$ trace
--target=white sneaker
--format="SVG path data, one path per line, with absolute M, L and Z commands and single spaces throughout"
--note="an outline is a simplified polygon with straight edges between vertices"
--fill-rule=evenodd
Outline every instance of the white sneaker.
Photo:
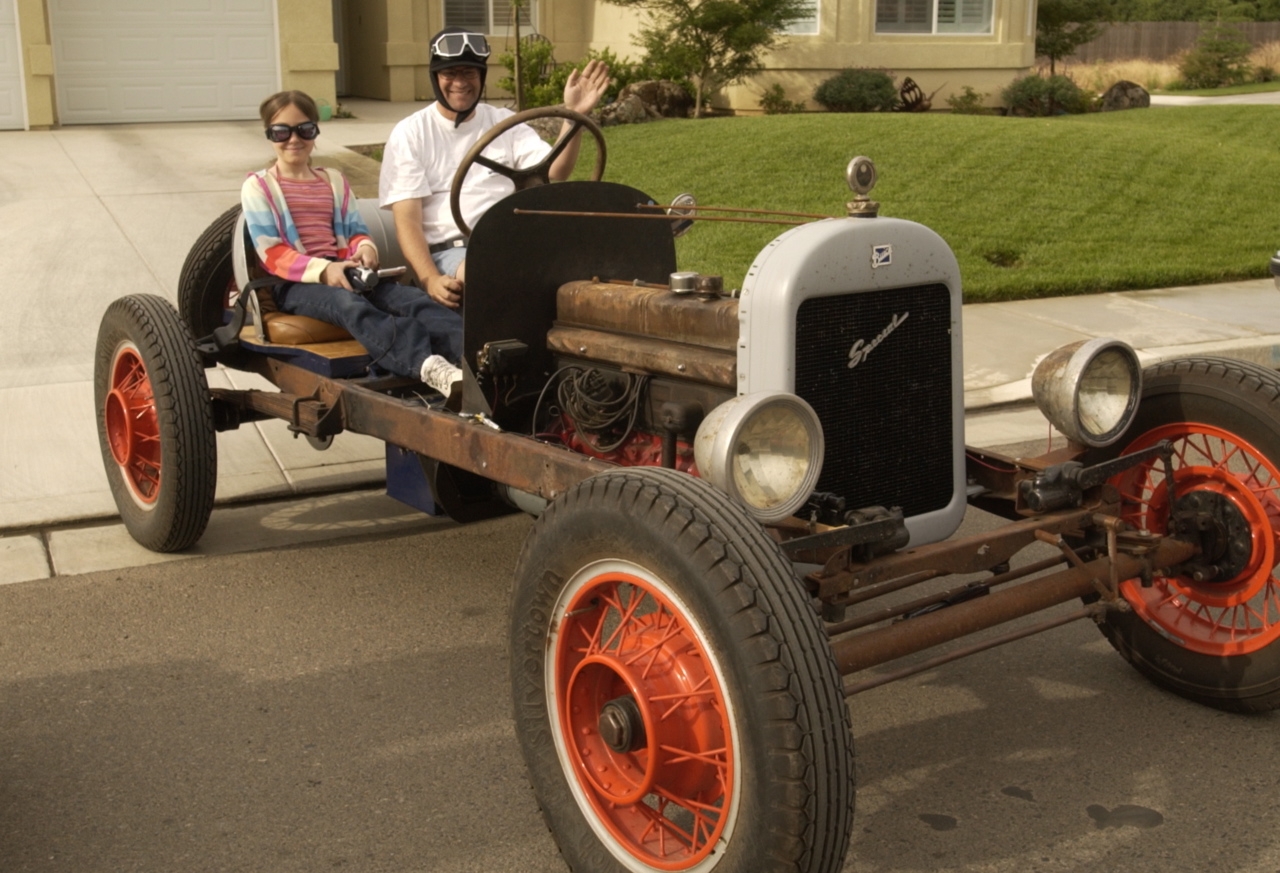
M 420 380 L 449 399 L 456 386 L 460 389 L 462 374 L 461 369 L 439 355 L 430 355 L 423 361 L 420 374 Z

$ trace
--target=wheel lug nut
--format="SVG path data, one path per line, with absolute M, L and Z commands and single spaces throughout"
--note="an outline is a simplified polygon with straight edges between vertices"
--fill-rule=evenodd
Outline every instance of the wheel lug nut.
M 636 750 L 645 744 L 645 736 L 643 718 L 634 699 L 628 695 L 611 700 L 602 707 L 598 726 L 601 737 L 612 751 L 622 753 Z

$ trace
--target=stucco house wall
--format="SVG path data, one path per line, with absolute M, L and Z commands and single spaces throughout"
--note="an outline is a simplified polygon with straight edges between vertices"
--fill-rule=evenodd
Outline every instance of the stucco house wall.
M 814 88 L 827 77 L 843 67 L 885 68 L 899 79 L 911 75 L 927 93 L 937 91 L 935 106 L 967 85 L 990 95 L 1033 66 L 1035 0 L 912 0 L 916 3 L 990 3 L 990 29 L 982 33 L 887 33 L 876 30 L 876 4 L 887 0 L 819 0 L 812 34 L 790 36 L 786 45 L 766 59 L 766 70 L 752 80 L 715 94 L 714 104 L 742 112 L 757 111 L 761 93 L 775 83 L 781 83 L 790 99 L 811 102 Z M 346 94 L 397 101 L 429 98 L 432 94 L 428 73 L 428 38 L 445 24 L 446 0 L 275 0 L 280 87 L 302 89 L 335 106 L 340 58 Z M 575 61 L 591 49 L 609 49 L 622 58 L 640 54 L 632 41 L 643 15 L 599 0 L 533 0 L 532 27 L 553 41 L 559 61 Z M 16 4 L 27 120 L 32 128 L 58 124 L 56 77 L 47 0 L 0 0 Z M 510 32 L 490 37 L 496 54 L 511 49 Z M 489 95 L 502 96 L 493 84 L 502 72 L 493 71 Z M 492 10 L 502 1 L 490 0 Z
M 934 106 L 943 106 L 946 97 L 962 91 L 966 85 L 981 93 L 994 94 L 1034 66 L 1035 0 L 993 0 L 991 33 L 961 34 L 895 34 L 875 32 L 875 0 L 826 0 L 820 3 L 816 35 L 789 35 L 784 47 L 765 58 L 765 71 L 746 83 L 729 87 L 715 97 L 712 104 L 742 112 L 758 111 L 760 96 L 775 83 L 781 84 L 791 100 L 806 101 L 810 109 L 818 109 L 811 96 L 818 85 L 839 70 L 850 66 L 890 70 L 899 83 L 910 75 L 927 94 L 937 91 Z M 595 33 L 590 49 L 609 49 L 621 58 L 639 54 L 631 41 L 642 20 L 640 13 L 592 0 L 569 0 L 596 4 Z

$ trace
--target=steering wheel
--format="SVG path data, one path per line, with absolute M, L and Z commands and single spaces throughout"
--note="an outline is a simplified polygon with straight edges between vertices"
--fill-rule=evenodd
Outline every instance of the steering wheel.
M 460 205 L 461 189 L 466 176 L 473 164 L 477 163 L 511 180 L 518 191 L 549 183 L 551 165 L 583 127 L 590 131 L 597 143 L 597 158 L 591 181 L 600 181 L 606 162 L 606 146 L 602 131 L 592 119 L 565 106 L 559 105 L 526 110 L 505 119 L 484 134 L 463 158 L 453 178 L 450 195 L 450 205 L 453 219 L 464 236 L 470 237 L 471 229 L 462 216 Z M 534 119 L 552 117 L 564 118 L 572 122 L 568 135 L 560 139 L 542 161 L 533 166 L 523 169 L 512 168 L 481 155 L 482 151 L 501 135 L 518 125 Z

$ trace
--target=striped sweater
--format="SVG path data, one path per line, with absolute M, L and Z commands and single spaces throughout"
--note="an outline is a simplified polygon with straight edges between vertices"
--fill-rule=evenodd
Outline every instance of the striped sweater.
M 270 274 L 294 282 L 321 283 L 324 269 L 332 262 L 324 258 L 312 257 L 307 255 L 277 179 L 270 169 L 249 174 L 242 187 L 241 201 L 248 231 L 260 260 Z M 347 180 L 339 171 L 320 168 L 319 173 L 332 186 L 334 202 L 333 227 L 340 261 L 351 258 L 362 241 L 372 245 L 367 228 L 360 216 Z

